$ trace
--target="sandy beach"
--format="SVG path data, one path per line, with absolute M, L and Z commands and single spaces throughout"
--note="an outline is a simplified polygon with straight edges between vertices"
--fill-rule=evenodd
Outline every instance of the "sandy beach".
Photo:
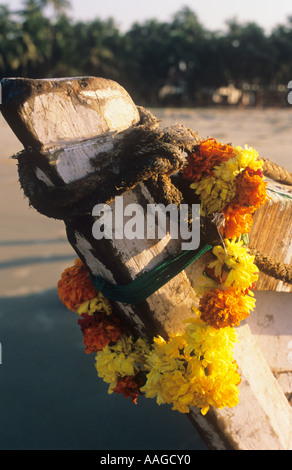
M 272 108 L 264 109 L 233 109 L 229 108 L 223 109 L 216 108 L 210 109 L 153 109 L 153 113 L 166 125 L 172 125 L 175 123 L 181 123 L 198 132 L 199 136 L 204 138 L 213 137 L 223 142 L 241 146 L 247 145 L 256 149 L 260 156 L 267 158 L 284 167 L 292 172 L 292 105 L 291 108 L 281 109 Z
M 176 449 L 180 450 L 205 449 L 204 445 L 185 416 L 165 406 L 158 407 L 153 400 L 141 399 L 136 406 L 121 396 L 108 396 L 106 385 L 97 377 L 94 365 L 94 357 L 85 355 L 76 315 L 65 308 L 58 298 L 56 286 L 62 272 L 77 257 L 67 241 L 63 223 L 43 216 L 30 207 L 19 186 L 16 162 L 11 156 L 23 148 L 0 114 L 0 170 L 1 186 L 0 209 L 1 218 L 0 245 L 0 338 L 2 354 L 0 368 L 1 385 L 0 398 L 0 449 L 91 449 L 95 450 L 128 449 Z M 287 109 L 246 110 L 228 109 L 152 109 L 153 113 L 166 125 L 182 123 L 196 131 L 203 137 L 211 136 L 234 145 L 248 145 L 255 148 L 260 154 L 292 171 L 292 107 Z

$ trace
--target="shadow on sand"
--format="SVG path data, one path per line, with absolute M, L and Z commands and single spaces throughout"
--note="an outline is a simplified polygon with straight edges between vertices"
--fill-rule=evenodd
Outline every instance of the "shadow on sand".
M 94 355 L 85 354 L 80 330 L 77 321 L 77 316 L 62 305 L 55 289 L 40 293 L 21 297 L 0 299 L 0 340 L 2 352 L 0 399 L 1 418 L 0 423 L 0 449 L 5 450 L 43 450 L 47 449 L 104 450 L 204 450 L 205 446 L 186 417 L 167 406 L 157 406 L 154 400 L 140 398 L 137 405 L 119 395 L 107 395 L 108 386 L 97 376 L 94 366 Z

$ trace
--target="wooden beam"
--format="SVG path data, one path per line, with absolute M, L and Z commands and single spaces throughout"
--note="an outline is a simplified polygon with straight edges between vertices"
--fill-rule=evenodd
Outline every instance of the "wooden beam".
M 1 108 L 2 113 L 10 126 L 25 147 L 30 146 L 38 148 L 51 148 L 55 146 L 64 148 L 66 144 L 75 141 L 87 139 L 94 136 L 103 135 L 109 132 L 114 133 L 119 132 L 138 122 L 139 114 L 129 94 L 117 83 L 107 79 L 92 77 L 74 78 L 44 79 L 36 80 L 24 78 L 9 78 L 1 80 L 3 101 Z
M 267 256 L 276 262 L 291 265 L 292 261 L 292 187 L 281 184 L 272 181 L 268 181 L 268 194 L 269 198 L 263 206 L 256 211 L 253 218 L 253 222 L 250 234 L 250 248 L 259 251 L 263 256 Z M 292 292 L 292 285 L 261 272 L 256 285 L 256 290 L 266 290 L 284 292 Z

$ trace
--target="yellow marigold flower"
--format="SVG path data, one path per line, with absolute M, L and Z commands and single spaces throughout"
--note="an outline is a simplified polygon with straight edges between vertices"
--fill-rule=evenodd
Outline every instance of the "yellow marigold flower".
M 203 415 L 209 410 L 210 406 L 221 409 L 227 406 L 229 407 L 233 407 L 237 405 L 239 401 L 239 392 L 238 385 L 240 382 L 240 374 L 238 373 L 236 364 L 231 363 L 227 373 L 223 374 L 211 374 L 190 382 L 181 386 L 177 393 L 173 398 L 173 408 L 186 413 L 193 407 L 200 408 Z
M 259 159 L 259 155 L 257 151 L 251 147 L 246 146 L 243 148 L 240 146 L 236 146 L 235 148 L 238 153 L 236 157 L 237 164 L 240 171 L 248 167 L 254 169 L 252 170 L 257 170 L 262 169 L 263 165 L 263 160 Z
M 179 392 L 173 398 L 173 409 L 179 411 L 183 413 L 188 413 L 191 407 L 196 407 L 201 409 L 202 414 L 204 414 L 209 410 L 209 405 L 206 394 L 205 383 L 201 380 L 193 380 L 192 382 L 188 382 L 180 388 Z
M 220 409 L 227 407 L 231 408 L 235 406 L 239 403 L 239 391 L 238 386 L 241 380 L 237 365 L 236 363 L 230 363 L 230 367 L 227 373 L 223 374 L 212 374 L 206 377 L 204 387 L 206 391 L 206 395 L 205 399 L 206 403 L 205 407 L 210 406 Z
M 232 182 L 237 176 L 243 170 L 248 167 L 254 170 L 258 170 L 262 168 L 263 162 L 257 158 L 260 156 L 256 150 L 247 146 L 244 148 L 238 146 L 234 148 L 235 156 L 215 167 L 214 172 L 217 178 L 221 178 L 227 182 Z
M 227 327 L 222 329 L 216 329 L 200 319 L 200 312 L 196 309 L 197 317 L 186 320 L 187 326 L 184 335 L 186 342 L 185 352 L 189 355 L 195 355 L 199 358 L 206 356 L 208 351 L 213 355 L 214 351 L 216 351 L 216 355 L 225 358 L 229 361 L 233 356 L 234 343 L 238 342 L 238 341 L 235 329 L 231 327 Z M 205 366 L 212 362 L 205 360 Z
M 195 190 L 196 194 L 200 196 L 201 200 L 201 215 L 209 215 L 215 212 L 220 212 L 225 206 L 228 203 L 232 200 L 236 193 L 236 187 L 234 182 L 227 182 L 220 178 L 212 176 L 208 176 L 198 182 L 191 184 L 190 187 Z
M 224 241 L 225 249 L 219 245 L 215 246 L 212 251 L 217 259 L 208 264 L 206 271 L 208 275 L 212 276 L 212 269 L 214 273 L 214 279 L 219 283 L 227 287 L 236 287 L 242 289 L 250 289 L 253 284 L 257 281 L 259 271 L 257 267 L 254 263 L 254 256 L 250 255 L 244 245 L 242 240 L 238 241 L 235 238 L 230 240 L 226 239 Z
M 227 183 L 232 184 L 240 170 L 240 168 L 237 160 L 236 157 L 232 157 L 230 160 L 221 164 L 216 166 L 214 169 L 214 173 L 216 177 L 216 178 L 221 179 Z
M 109 346 L 106 346 L 103 350 L 97 353 L 96 358 L 96 362 L 95 366 L 99 377 L 101 377 L 105 382 L 110 384 L 108 392 L 111 393 L 111 390 L 117 385 L 118 375 L 119 372 L 117 367 L 113 360 L 116 356 L 112 352 Z
M 159 337 L 154 338 L 154 344 L 155 344 L 154 348 L 157 354 L 163 356 L 161 355 L 166 355 L 171 358 L 180 358 L 182 357 L 181 352 L 183 349 L 185 345 L 185 341 L 182 335 L 176 334 L 178 335 L 174 335 L 167 341 L 165 341 L 162 337 L 158 336 Z
M 145 357 L 149 350 L 149 347 L 145 339 L 139 338 L 135 343 L 132 337 L 124 335 L 120 337 L 116 344 L 112 346 L 107 345 L 103 350 L 97 353 L 95 366 L 99 377 L 102 377 L 105 382 L 111 384 L 107 393 L 112 393 L 117 384 L 118 378 L 122 377 L 135 375 L 143 365 Z
M 148 356 L 145 368 L 149 370 L 145 384 L 141 389 L 147 398 L 156 398 L 157 404 L 170 404 L 174 410 L 184 413 L 188 413 L 191 407 L 197 407 L 201 409 L 202 415 L 206 413 L 210 406 L 221 408 L 228 406 L 235 406 L 238 402 L 238 385 L 240 381 L 240 376 L 233 355 L 234 344 L 237 340 L 236 334 L 233 328 L 226 328 L 218 330 L 203 322 L 199 317 L 188 320 L 188 325 L 183 335 L 172 338 L 168 342 L 160 337 L 156 338 L 153 347 Z M 167 356 L 170 351 L 173 357 Z
M 141 389 L 147 398 L 152 398 L 156 397 L 157 404 L 169 403 L 169 399 L 167 397 L 169 393 L 163 385 L 164 379 L 167 377 L 172 377 L 176 378 L 181 377 L 181 372 L 185 370 L 185 357 L 179 353 L 178 346 L 180 344 L 185 344 L 182 338 L 176 337 L 173 342 L 171 339 L 169 345 L 162 337 L 154 338 L 154 343 L 146 358 L 145 369 L 149 371 L 147 374 L 147 380 L 145 384 Z M 171 355 L 167 355 L 170 351 Z
M 174 402 L 174 398 L 179 394 L 181 388 L 187 384 L 187 381 L 182 371 L 181 370 L 177 370 L 172 373 L 163 374 L 161 378 L 161 388 L 163 392 L 162 395 L 165 403 L 170 404 Z
M 158 343 L 155 337 L 154 343 L 146 358 L 145 368 L 151 371 L 150 377 L 155 375 L 157 373 L 159 374 L 168 372 L 172 372 L 183 366 L 184 357 L 177 352 L 173 355 L 169 356 L 167 353 L 167 344 L 164 340 Z
M 187 355 L 186 351 L 185 353 L 187 361 L 186 372 L 189 381 L 192 381 L 199 378 L 205 377 L 206 373 L 206 368 L 204 364 L 205 363 L 201 355 L 200 357 L 196 356 L 194 352 L 192 350 L 192 355 Z
M 185 383 L 186 381 L 183 377 L 182 372 L 172 360 L 172 364 L 169 368 L 169 371 L 164 367 L 160 372 L 157 367 L 152 368 L 146 376 L 146 381 L 145 385 L 141 388 L 141 392 L 144 393 L 146 398 L 155 398 L 158 405 L 164 404 L 166 403 L 171 404 L 172 400 L 172 396 L 177 392 L 178 385 L 178 381 L 181 380 Z
M 80 315 L 85 314 L 85 313 L 91 316 L 95 314 L 94 313 L 102 311 L 106 312 L 109 316 L 112 312 L 112 307 L 110 301 L 104 297 L 102 293 L 98 292 L 96 297 L 90 300 L 83 302 L 77 309 L 77 313 Z
M 132 347 L 131 356 L 135 359 L 138 364 L 140 364 L 140 368 L 144 365 L 146 356 L 149 354 L 150 350 L 150 346 L 148 342 L 148 341 L 141 337 L 139 337 L 134 343 Z

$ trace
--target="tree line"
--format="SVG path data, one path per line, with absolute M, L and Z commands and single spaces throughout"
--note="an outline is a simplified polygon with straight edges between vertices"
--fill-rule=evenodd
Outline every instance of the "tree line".
M 8 5 L 0 5 L 0 78 L 18 76 L 36 78 L 90 75 L 109 78 L 117 81 L 126 88 L 137 103 L 147 105 L 180 105 L 189 106 L 214 104 L 214 92 L 219 88 L 228 87 L 225 98 L 223 91 L 217 101 L 223 103 L 231 88 L 252 93 L 269 104 L 269 96 L 278 96 L 279 105 L 287 101 L 287 83 L 292 80 L 292 16 L 287 18 L 286 23 L 277 26 L 268 34 L 256 23 L 241 23 L 234 19 L 227 21 L 225 32 L 211 31 L 203 26 L 194 12 L 186 6 L 175 14 L 170 21 L 162 22 L 155 19 L 134 23 L 125 33 L 121 31 L 113 18 L 103 20 L 96 18 L 89 21 L 75 21 L 69 16 L 70 4 L 67 0 L 24 0 L 20 11 L 12 11 Z

